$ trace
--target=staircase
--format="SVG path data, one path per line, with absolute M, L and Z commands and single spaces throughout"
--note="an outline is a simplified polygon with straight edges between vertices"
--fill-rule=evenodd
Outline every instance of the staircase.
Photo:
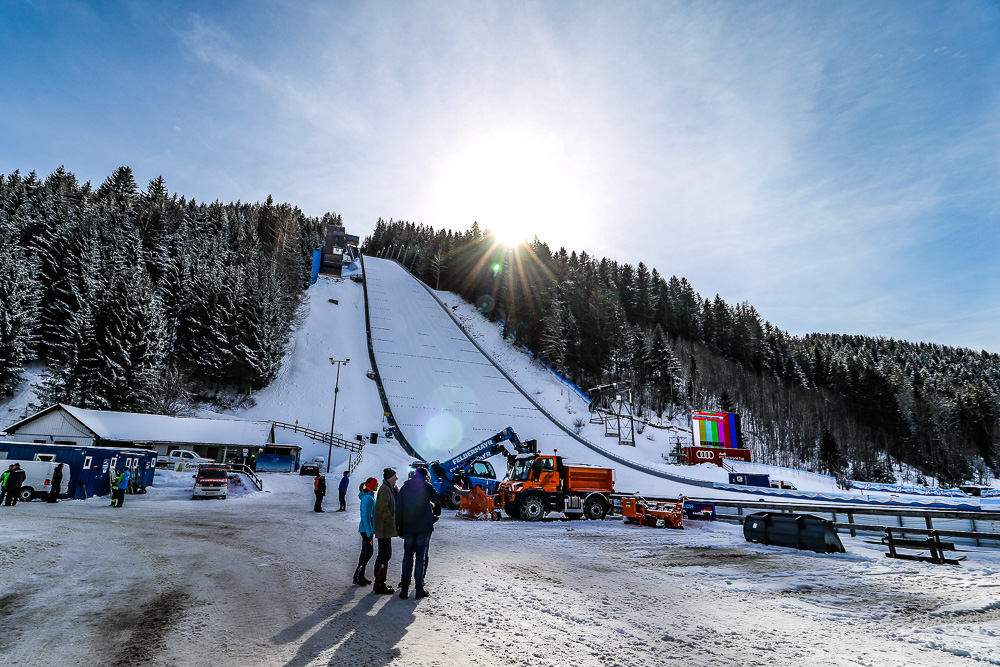
M 352 441 L 337 437 L 330 433 L 321 432 L 294 424 L 272 421 L 272 429 L 279 428 L 297 433 L 300 433 L 311 439 L 321 443 L 347 450 L 351 452 L 360 454 L 365 443 L 362 441 Z

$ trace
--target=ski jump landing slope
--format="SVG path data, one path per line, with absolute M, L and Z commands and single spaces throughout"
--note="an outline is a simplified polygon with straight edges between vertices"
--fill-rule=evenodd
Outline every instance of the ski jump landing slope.
M 364 257 L 372 346 L 382 385 L 397 425 L 412 448 L 428 461 L 449 458 L 511 425 L 522 441 L 536 438 L 541 452 L 555 451 L 573 461 L 615 467 L 619 490 L 640 491 L 649 494 L 691 492 L 691 486 L 705 486 L 704 482 L 672 476 L 608 455 L 581 442 L 552 421 L 533 403 L 476 347 L 424 285 L 393 261 Z

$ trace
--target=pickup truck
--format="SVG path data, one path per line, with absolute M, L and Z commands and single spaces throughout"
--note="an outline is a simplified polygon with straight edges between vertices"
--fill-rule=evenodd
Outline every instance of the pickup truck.
M 169 468 L 174 468 L 179 463 L 183 463 L 187 466 L 194 466 L 204 464 L 217 463 L 213 460 L 198 456 L 195 452 L 187 450 L 174 450 L 158 460 L 158 466 Z

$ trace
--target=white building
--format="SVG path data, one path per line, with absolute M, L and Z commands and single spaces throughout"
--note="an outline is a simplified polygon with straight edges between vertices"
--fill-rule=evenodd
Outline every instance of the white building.
M 160 415 L 89 410 L 61 404 L 56 404 L 5 429 L 8 438 L 26 442 L 99 446 L 152 448 L 163 455 L 175 449 L 192 450 L 204 457 L 220 461 L 238 461 L 264 453 L 297 454 L 298 448 L 274 444 L 273 427 L 272 422 L 164 416 Z

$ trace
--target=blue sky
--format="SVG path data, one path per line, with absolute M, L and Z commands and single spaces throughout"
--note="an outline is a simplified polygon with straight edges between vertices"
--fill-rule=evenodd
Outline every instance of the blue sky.
M 992 2 L 572 2 L 240 2 L 6 2 L 0 4 L 0 174 L 18 169 L 47 174 L 60 165 L 96 184 L 122 163 L 131 166 L 141 184 L 162 173 L 170 190 L 201 200 L 263 200 L 269 193 L 310 213 L 339 212 L 352 233 L 368 234 L 379 216 L 462 230 L 474 221 L 514 238 L 530 237 L 687 277 L 703 295 L 753 303 L 764 318 L 797 334 L 819 331 L 889 336 L 1000 352 L 1000 6 Z

